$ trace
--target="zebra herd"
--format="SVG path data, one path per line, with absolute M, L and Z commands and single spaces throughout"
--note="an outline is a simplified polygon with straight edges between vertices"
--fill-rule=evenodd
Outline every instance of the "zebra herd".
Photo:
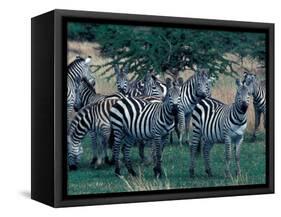
M 214 143 L 223 143 L 225 147 L 225 176 L 230 177 L 230 167 L 231 145 L 234 144 L 237 175 L 241 174 L 240 163 L 240 148 L 247 123 L 246 113 L 249 104 L 250 96 L 253 96 L 256 115 L 255 131 L 252 138 L 256 139 L 256 131 L 260 122 L 261 113 L 265 116 L 265 86 L 264 81 L 259 81 L 253 73 L 245 73 L 242 82 L 237 78 L 237 92 L 233 104 L 227 105 L 211 97 L 211 86 L 207 69 L 200 69 L 185 82 L 180 78 L 167 78 L 163 82 L 149 70 L 143 80 L 128 81 L 128 66 L 124 66 L 121 70 L 118 65 L 113 66 L 116 77 L 117 92 L 110 95 L 103 95 L 95 92 L 95 80 L 91 75 L 91 57 L 83 58 L 79 56 L 68 66 L 67 85 L 68 136 L 67 134 L 68 164 L 70 170 L 76 170 L 83 150 L 81 141 L 87 134 L 91 136 L 93 156 L 91 164 L 96 165 L 103 163 L 115 164 L 115 175 L 121 175 L 119 154 L 122 151 L 126 168 L 131 175 L 136 176 L 130 157 L 130 151 L 133 144 L 138 144 L 140 158 L 144 161 L 144 146 L 151 147 L 154 166 L 153 170 L 156 177 L 162 177 L 162 154 L 169 135 L 175 130 L 179 139 L 179 145 L 183 144 L 184 131 L 188 134 L 190 122 L 192 118 L 192 137 L 190 144 L 190 164 L 189 169 L 190 177 L 194 177 L 195 161 L 196 154 L 202 149 L 205 163 L 205 170 L 208 176 L 212 176 L 209 157 L 210 151 Z M 108 155 L 108 150 L 112 150 L 112 159 Z M 76 112 L 73 118 L 70 114 Z

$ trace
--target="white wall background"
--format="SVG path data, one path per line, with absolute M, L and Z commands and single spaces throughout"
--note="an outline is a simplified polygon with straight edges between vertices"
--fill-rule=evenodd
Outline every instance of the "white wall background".
M 0 125 L 1 129 L 0 156 L 0 216 L 17 216 L 21 215 L 36 216 L 111 216 L 115 215 L 134 216 L 145 216 L 149 215 L 168 216 L 182 215 L 189 216 L 207 216 L 211 215 L 222 216 L 275 216 L 280 209 L 280 179 L 281 174 L 280 167 L 281 161 L 278 156 L 281 150 L 280 146 L 281 138 L 280 130 L 281 124 L 281 116 L 278 112 L 281 107 L 281 102 L 278 95 L 281 90 L 281 67 L 280 63 L 281 53 L 280 43 L 281 33 L 281 21 L 279 0 L 254 1 L 238 0 L 227 1 L 223 0 L 201 1 L 203 0 L 182 1 L 178 0 L 166 1 L 138 0 L 140 1 L 124 0 L 95 0 L 57 0 L 35 1 L 26 0 L 22 1 L 9 0 L 1 2 L 0 49 L 1 64 L 0 69 L 0 97 L 1 101 L 0 110 Z M 276 194 L 272 195 L 247 196 L 220 198 L 161 202 L 85 207 L 61 209 L 53 209 L 29 199 L 30 193 L 30 93 L 30 18 L 55 8 L 97 11 L 144 14 L 200 18 L 207 18 L 231 20 L 238 20 L 276 23 L 276 42 L 275 46 L 276 52 L 275 60 L 276 64 L 276 131 Z

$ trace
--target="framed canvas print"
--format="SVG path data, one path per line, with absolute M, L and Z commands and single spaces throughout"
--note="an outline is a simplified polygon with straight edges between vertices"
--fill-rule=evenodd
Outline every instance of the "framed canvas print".
M 274 193 L 274 24 L 136 15 L 58 10 L 32 18 L 32 198 L 55 207 L 195 198 Z

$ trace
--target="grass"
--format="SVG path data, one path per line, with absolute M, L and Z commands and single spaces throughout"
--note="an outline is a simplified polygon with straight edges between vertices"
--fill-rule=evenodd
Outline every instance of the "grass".
M 78 171 L 68 171 L 68 194 L 73 195 L 118 192 L 157 190 L 166 189 L 193 188 L 238 185 L 242 185 L 261 184 L 265 183 L 265 136 L 263 132 L 260 132 L 257 137 L 257 142 L 251 144 L 249 135 L 247 135 L 241 149 L 241 165 L 242 175 L 239 177 L 234 176 L 235 172 L 234 160 L 232 160 L 232 166 L 231 166 L 233 177 L 229 179 L 225 179 L 224 174 L 224 146 L 221 144 L 214 145 L 211 154 L 211 166 L 213 170 L 213 177 L 209 178 L 205 175 L 202 156 L 199 157 L 196 162 L 196 178 L 190 179 L 188 174 L 189 160 L 189 151 L 187 146 L 179 147 L 177 143 L 165 147 L 163 155 L 163 169 L 165 174 L 163 178 L 159 180 L 155 179 L 153 173 L 153 165 L 141 164 L 137 148 L 133 147 L 131 151 L 131 157 L 134 168 L 138 172 L 138 177 L 131 177 L 122 162 L 121 171 L 123 176 L 119 178 L 114 175 L 114 167 L 106 165 L 96 169 L 89 166 L 92 155 L 91 144 L 91 139 L 87 137 L 82 141 L 84 151 Z M 145 149 L 147 158 L 150 156 L 150 146 Z

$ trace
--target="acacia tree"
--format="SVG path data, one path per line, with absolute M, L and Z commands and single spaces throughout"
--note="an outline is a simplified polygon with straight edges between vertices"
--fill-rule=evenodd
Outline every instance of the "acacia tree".
M 232 75 L 238 73 L 234 70 L 233 66 L 240 63 L 230 58 L 225 54 L 231 54 L 237 56 L 241 62 L 245 57 L 250 58 L 264 64 L 266 51 L 265 42 L 265 34 L 261 33 L 239 32 L 235 32 L 193 29 L 178 28 L 156 27 L 151 27 L 120 25 L 97 24 L 90 26 L 92 24 L 75 24 L 81 25 L 88 29 L 88 34 L 84 31 L 83 35 L 89 40 L 89 35 L 95 41 L 99 43 L 101 55 L 112 60 L 103 65 L 97 65 L 97 71 L 105 67 L 104 74 L 116 64 L 129 68 L 129 72 L 133 72 L 136 77 L 143 77 L 147 71 L 152 70 L 157 74 L 162 74 L 168 71 L 172 73 L 177 73 L 189 69 L 196 71 L 197 68 L 208 68 L 212 76 L 217 77 L 221 73 Z

